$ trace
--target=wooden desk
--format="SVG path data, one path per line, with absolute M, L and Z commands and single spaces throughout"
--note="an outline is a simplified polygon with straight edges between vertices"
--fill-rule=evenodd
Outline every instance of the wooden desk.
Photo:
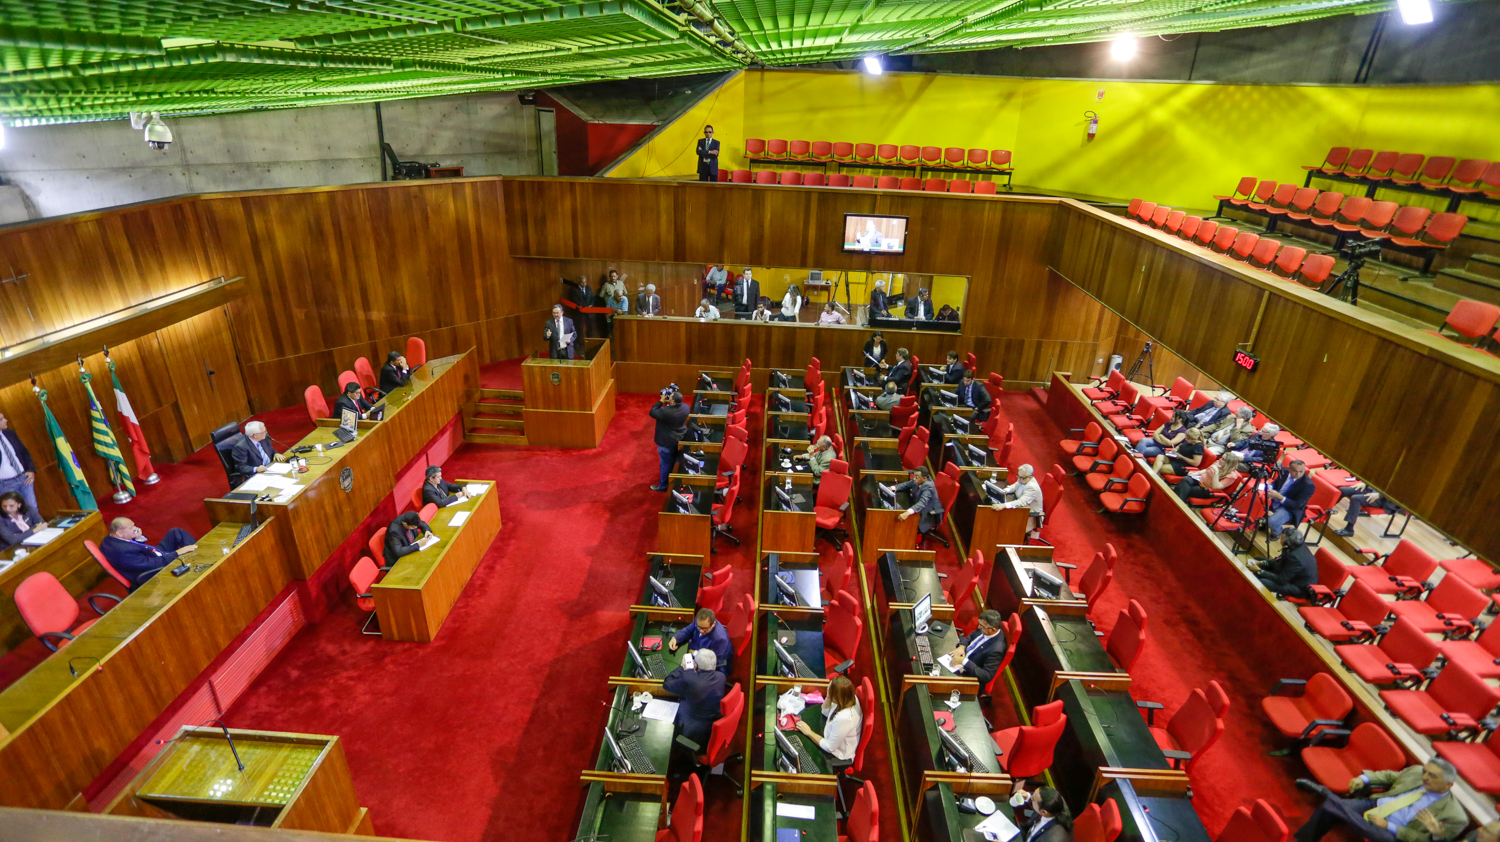
M 360 431 L 354 442 L 329 451 L 328 446 L 337 442 L 332 428 L 318 427 L 297 445 L 325 445 L 323 457 L 314 452 L 299 454 L 308 460 L 308 472 L 293 475 L 304 489 L 286 503 L 258 502 L 261 515 L 272 515 L 292 579 L 309 579 L 323 563 L 391 492 L 396 476 L 457 414 L 470 391 L 478 388 L 477 352 L 471 349 L 463 354 L 436 359 L 417 371 L 409 385 L 396 390 L 386 397 L 386 419 Z M 248 501 L 213 498 L 205 501 L 211 521 L 248 521 Z M 347 468 L 349 489 L 341 488 Z
M 711 510 L 715 493 L 715 476 L 680 478 L 673 480 L 670 487 L 674 490 L 686 485 L 695 497 L 689 512 L 684 513 L 679 510 L 670 492 L 665 495 L 665 499 L 658 513 L 658 531 L 657 548 L 661 553 L 706 556 L 713 553 Z
M 1077 597 L 1065 583 L 1069 580 L 1053 561 L 1053 548 L 1040 546 L 999 546 L 993 555 L 989 583 L 979 583 L 980 592 L 985 595 L 986 606 L 1007 614 L 1022 610 L 1031 605 L 1041 607 L 1053 614 L 1087 615 L 1088 606 L 1086 601 Z M 1032 569 L 1040 569 L 1064 582 L 1055 601 L 1035 592 L 1031 573 Z
M 655 842 L 664 811 L 665 786 L 644 785 L 633 780 L 589 780 L 575 839 L 607 839 L 613 842 Z
M 869 563 L 883 552 L 890 550 L 906 550 L 916 545 L 920 515 L 914 515 L 903 520 L 897 519 L 913 501 L 906 492 L 898 492 L 897 508 L 885 509 L 878 498 L 874 477 L 865 477 L 860 484 L 858 493 L 862 504 L 862 562 Z
M 976 693 L 972 690 L 954 688 L 960 695 L 959 708 L 951 710 L 946 703 L 950 693 L 926 683 L 911 683 L 900 695 L 897 730 L 906 787 L 912 803 L 927 788 L 929 776 L 951 772 L 970 778 L 1005 783 L 1010 781 L 1000 767 Z M 980 767 L 972 772 L 962 769 L 954 770 L 934 716 L 937 711 L 951 712 L 955 728 L 949 733 L 961 740 L 980 763 Z
M 1026 508 L 1008 508 L 997 511 L 987 504 L 974 506 L 972 524 L 968 545 L 971 552 L 976 549 L 982 551 L 987 559 L 993 557 L 997 547 L 1025 544 L 1030 511 Z M 966 472 L 966 476 L 972 478 L 974 472 Z
M 791 775 L 780 772 L 757 772 L 752 772 L 750 800 L 752 814 L 749 824 L 750 828 L 760 828 L 758 839 L 775 842 L 779 829 L 795 829 L 799 831 L 799 842 L 835 842 L 839 839 L 836 798 L 837 782 L 804 775 Z M 814 809 L 813 819 L 796 819 L 778 815 L 776 805 L 785 803 Z
M 198 540 L 198 552 L 184 557 L 195 569 L 178 578 L 164 571 L 148 581 L 67 646 L 0 693 L 0 725 L 11 733 L 0 742 L 0 805 L 62 809 L 85 788 L 160 715 L 288 584 L 273 521 L 268 521 L 236 547 L 229 549 L 241 525 L 222 522 Z
M 676 619 L 685 624 L 692 622 L 696 609 L 696 600 L 707 559 L 700 555 L 654 553 L 649 556 L 639 595 L 631 610 L 648 612 L 656 617 Z M 658 593 L 651 581 L 653 578 L 668 589 L 670 598 Z M 675 607 L 669 604 L 672 599 L 678 603 Z
M 430 642 L 434 638 L 502 525 L 494 482 L 461 479 L 454 481 L 459 485 L 483 484 L 487 490 L 478 497 L 441 509 L 429 525 L 441 540 L 437 545 L 401 558 L 385 577 L 372 586 L 382 637 L 387 640 Z M 464 511 L 470 514 L 461 526 L 452 525 L 453 518 Z
M 233 729 L 228 733 L 235 739 L 233 752 L 220 729 L 184 727 L 169 746 L 160 752 L 106 809 L 105 813 L 150 818 L 175 819 L 338 833 L 372 832 L 368 812 L 359 806 L 342 746 L 337 736 L 295 734 Z M 235 750 L 245 770 L 237 767 Z
M 27 548 L 28 555 L 0 573 L 0 655 L 11 650 L 32 636 L 14 603 L 14 592 L 24 580 L 40 572 L 49 572 L 59 579 L 71 595 L 78 597 L 94 589 L 107 575 L 83 545 L 84 540 L 101 541 L 107 533 L 102 518 L 97 511 L 62 510 L 53 520 L 82 514 L 83 520 L 41 547 Z M 0 552 L 0 561 L 12 560 L 19 545 Z
M 964 830 L 973 829 L 988 817 L 976 813 L 960 811 L 957 806 L 960 799 L 987 796 L 1010 818 L 1008 802 L 1012 785 L 1008 776 L 1003 779 L 992 776 L 979 777 L 931 771 L 922 781 L 922 789 L 913 812 L 913 832 L 910 838 L 925 842 L 962 842 Z
M 528 443 L 534 445 L 574 448 L 597 448 L 615 412 L 616 386 L 609 339 L 587 339 L 583 347 L 585 358 L 572 360 L 555 360 L 538 357 L 527 358 L 522 365 L 525 429 Z
M 816 491 L 810 474 L 781 474 L 765 477 L 761 512 L 761 551 L 766 552 L 814 553 L 816 548 L 816 515 L 814 511 Z M 798 511 L 789 511 L 776 491 L 783 491 L 787 480 L 791 481 L 792 489 L 788 495 Z

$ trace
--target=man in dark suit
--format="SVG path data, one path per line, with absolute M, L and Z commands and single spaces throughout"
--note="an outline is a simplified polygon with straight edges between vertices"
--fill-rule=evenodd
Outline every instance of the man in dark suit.
M 403 354 L 397 351 L 391 351 L 388 355 L 387 363 L 382 366 L 378 384 L 380 392 L 387 394 L 407 384 L 411 375 L 411 371 Z
M 1009 645 L 1002 627 L 1003 619 L 998 611 L 988 608 L 979 615 L 977 627 L 973 634 L 964 637 L 950 655 L 957 674 L 975 677 L 981 688 L 987 687 L 994 677 L 1002 662 Z
M 947 354 L 942 383 L 951 385 L 961 383 L 967 370 L 960 360 L 957 351 L 950 350 Z
M 656 293 L 656 288 L 654 284 L 648 284 L 637 294 L 636 305 L 636 311 L 639 316 L 657 316 L 661 314 L 661 299 Z
M 1303 461 L 1294 460 L 1276 473 L 1267 491 L 1270 511 L 1267 524 L 1268 535 L 1275 536 L 1280 534 L 1284 526 L 1300 524 L 1304 516 L 1305 508 L 1315 489 L 1314 484 Z
M 975 381 L 974 372 L 965 369 L 961 383 L 957 390 L 959 406 L 971 407 L 975 410 L 972 419 L 972 423 L 981 424 L 987 421 L 990 415 L 993 400 L 987 388 Z
M 719 168 L 720 141 L 714 139 L 714 128 L 709 125 L 704 127 L 704 137 L 697 141 L 696 152 L 698 163 L 697 172 L 699 181 L 714 182 L 718 180 Z
M 1251 561 L 1246 565 L 1270 591 L 1282 596 L 1304 599 L 1309 597 L 1308 587 L 1317 581 L 1318 574 L 1315 556 L 1306 545 L 1297 526 L 1284 526 L 1281 532 L 1282 550 L 1279 555 L 1263 564 Z
M 1016 822 L 1021 833 L 1017 838 L 1017 842 L 1073 842 L 1073 820 L 1070 812 L 1057 789 L 1043 785 L 1027 795 L 1024 789 L 1025 781 L 1016 781 L 1010 803 L 1012 807 L 1020 809 L 1021 815 Z
M 884 288 L 885 284 L 884 280 L 876 280 L 871 294 L 868 314 L 869 318 L 890 316 L 888 299 Z
M 9 429 L 8 421 L 4 415 L 0 415 L 0 493 L 13 491 L 21 495 L 29 511 L 40 515 L 36 500 L 34 484 L 36 469 L 30 453 L 14 430 Z
M 923 288 L 918 290 L 916 296 L 907 300 L 905 311 L 903 315 L 904 319 L 923 320 L 934 320 L 935 312 L 927 289 Z
M 748 319 L 750 314 L 755 308 L 760 298 L 760 288 L 758 282 L 753 279 L 751 270 L 747 268 L 741 277 L 736 283 L 733 290 L 734 308 L 737 319 Z
M 469 499 L 463 486 L 443 481 L 441 466 L 432 465 L 425 470 L 425 479 L 422 491 L 423 505 L 432 504 L 444 507 Z
M 197 550 L 196 541 L 191 534 L 180 528 L 171 528 L 157 546 L 146 543 L 144 534 L 130 519 L 121 517 L 111 521 L 110 533 L 98 544 L 102 553 L 114 568 L 138 587 L 162 569 L 173 563 L 181 556 Z
M 285 457 L 278 453 L 270 440 L 264 423 L 257 421 L 249 421 L 244 426 L 244 435 L 233 447 L 231 457 L 238 473 L 246 478 L 266 471 L 267 467 L 273 463 L 285 461 Z
M 400 558 L 422 550 L 419 542 L 424 536 L 432 532 L 428 524 L 421 520 L 418 512 L 406 512 L 393 520 L 388 526 L 385 538 L 383 552 L 384 565 L 382 569 L 389 570 Z
M 907 393 L 912 376 L 912 366 L 910 362 L 910 353 L 904 348 L 897 348 L 896 353 L 896 364 L 889 366 L 880 383 L 892 382 L 896 383 L 899 392 L 903 394 Z
M 676 732 L 706 751 L 713 724 L 721 714 L 721 703 L 726 691 L 726 675 L 719 670 L 715 653 L 709 649 L 698 649 L 693 652 L 694 669 L 689 670 L 679 666 L 666 676 L 663 682 L 663 691 L 677 696 L 678 706 L 675 722 Z
M 566 359 L 571 360 L 575 358 L 574 347 L 577 333 L 573 320 L 564 317 L 562 305 L 553 305 L 551 318 L 544 327 L 544 338 L 548 341 L 549 359 Z
M 894 487 L 897 492 L 905 491 L 913 495 L 914 501 L 910 507 L 896 517 L 902 521 L 915 514 L 919 515 L 918 533 L 924 536 L 942 521 L 943 508 L 937 494 L 934 482 L 925 466 L 918 466 L 909 472 L 909 480 Z
M 345 386 L 342 394 L 335 400 L 332 412 L 332 417 L 341 422 L 345 411 L 352 413 L 356 420 L 364 419 L 372 406 L 362 395 L 362 390 L 357 381 L 349 381 Z
M 678 446 L 685 433 L 690 410 L 684 403 L 680 392 L 674 390 L 667 394 L 662 395 L 657 403 L 649 410 L 649 414 L 655 421 L 654 440 L 659 454 L 659 484 L 650 487 L 654 491 L 666 491 L 671 468 L 676 463 Z

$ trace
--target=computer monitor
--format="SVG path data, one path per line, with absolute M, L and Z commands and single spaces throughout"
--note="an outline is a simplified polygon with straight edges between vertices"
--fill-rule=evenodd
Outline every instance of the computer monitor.
M 713 378 L 706 372 L 700 372 L 700 379 L 709 390 L 717 390 L 717 385 Z
M 850 391 L 851 403 L 852 408 L 856 410 L 869 409 L 872 405 L 871 398 L 851 387 Z
M 968 446 L 969 452 L 976 462 L 977 465 L 983 465 L 987 463 L 989 451 L 977 445 L 969 444 Z
M 987 496 L 992 503 L 1000 503 L 1004 502 L 1003 495 L 1003 488 L 998 484 L 992 481 L 985 481 L 982 486 Z
M 1060 579 L 1044 570 L 1032 566 L 1033 586 L 1033 592 L 1040 592 L 1045 598 L 1057 599 L 1060 595 L 1065 583 Z
M 785 605 L 792 606 L 797 606 L 799 602 L 799 594 L 795 588 L 789 583 L 778 575 L 773 575 L 772 580 L 775 584 L 778 592 Z
M 823 271 L 819 269 L 813 269 L 815 270 L 810 270 L 807 279 L 807 283 L 821 283 L 823 280 Z
M 799 509 L 791 495 L 781 487 L 773 485 L 772 489 L 784 508 L 788 512 L 799 512 Z
M 968 434 L 971 423 L 969 419 L 961 415 L 953 414 L 948 415 L 950 422 L 959 433 Z
M 973 768 L 968 758 L 968 754 L 965 750 L 950 733 L 939 726 L 937 730 L 944 749 L 956 772 L 978 773 L 984 770 Z
M 886 552 L 880 556 L 880 570 L 891 600 L 897 602 L 907 602 L 905 580 L 900 571 L 900 564 L 894 552 Z
M 789 397 L 783 393 L 778 391 L 775 396 L 777 406 L 783 411 L 790 411 L 792 407 L 793 403 Z
M 615 739 L 608 726 L 606 726 L 605 735 L 606 742 L 614 759 L 614 766 L 621 771 L 628 774 L 633 771 L 630 762 L 626 757 L 623 751 Z
M 895 489 L 882 483 L 876 483 L 880 497 L 893 505 L 896 503 L 897 497 Z
M 797 677 L 795 664 L 792 656 L 783 646 L 780 641 L 773 638 L 772 642 L 780 663 L 780 669 L 786 677 L 795 679 Z
M 627 641 L 628 654 L 633 662 L 637 673 L 637 677 L 649 680 L 654 678 L 649 668 L 646 664 L 632 641 Z
M 675 595 L 666 585 L 653 576 L 648 576 L 648 581 L 651 587 L 654 592 L 653 597 L 661 607 L 671 607 L 676 600 Z
M 691 492 L 685 492 L 674 488 L 671 492 L 672 498 L 677 505 L 682 513 L 692 513 L 693 496 Z
M 916 603 L 913 609 L 913 617 L 916 630 L 918 634 L 926 634 L 932 617 L 932 595 L 928 592 Z
M 798 752 L 788 736 L 778 727 L 774 731 L 783 764 L 789 774 L 797 774 L 800 769 L 798 759 Z
M 789 388 L 791 383 L 791 379 L 789 375 L 780 370 L 773 370 L 771 377 L 773 386 L 779 388 Z
M 683 463 L 688 473 L 695 475 L 702 474 L 704 466 L 704 461 L 693 456 L 690 452 L 684 450 L 679 453 Z
M 955 406 L 958 401 L 958 395 L 954 392 L 948 390 L 941 389 L 937 390 L 941 401 L 949 406 Z
M 855 381 L 860 385 L 866 385 L 868 381 L 863 371 L 856 369 L 850 369 L 850 379 Z

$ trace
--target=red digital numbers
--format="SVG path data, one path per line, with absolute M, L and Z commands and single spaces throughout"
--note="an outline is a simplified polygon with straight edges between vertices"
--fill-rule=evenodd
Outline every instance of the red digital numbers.
M 1248 371 L 1254 371 L 1258 367 L 1259 361 L 1257 357 L 1250 353 L 1242 351 L 1236 351 L 1234 354 L 1234 363 Z

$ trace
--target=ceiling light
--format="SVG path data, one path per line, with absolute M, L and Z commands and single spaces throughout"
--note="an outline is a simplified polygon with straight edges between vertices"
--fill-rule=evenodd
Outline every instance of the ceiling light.
M 1118 36 L 1111 44 L 1110 53 L 1113 60 L 1120 61 L 1129 61 L 1135 54 L 1137 45 L 1136 40 L 1133 36 L 1127 34 Z
M 1433 14 L 1429 0 L 1398 0 L 1398 7 L 1403 22 L 1409 25 L 1416 25 L 1429 23 L 1433 22 Z
M 875 56 L 864 57 L 862 64 L 864 71 L 872 75 L 881 75 L 883 72 L 883 67 L 880 58 Z
M 5 143 L 5 128 L 3 123 L 0 123 L 0 150 L 3 150 Z

